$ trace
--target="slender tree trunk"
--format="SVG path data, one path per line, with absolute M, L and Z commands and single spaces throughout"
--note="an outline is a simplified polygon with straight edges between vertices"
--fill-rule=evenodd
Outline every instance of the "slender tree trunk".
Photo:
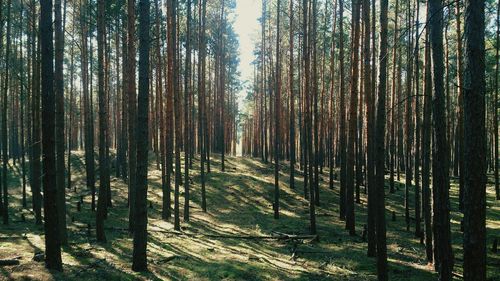
M 0 58 L 3 53 L 3 2 L 4 1 L 0 0 Z M 4 173 L 1 170 L 0 175 L 0 214 L 3 218 L 4 207 L 3 198 L 3 184 L 4 182 L 2 174 Z M 3 149 L 3 134 L 4 133 L 0 132 L 1 136 L 0 137 L 0 156 L 1 156 Z M 2 91 L 0 99 L 3 99 L 3 87 L 1 91 Z M 2 112 L 6 112 L 7 111 L 2 108 Z M 0 118 L 3 118 L 3 114 L 1 114 Z M 4 86 L 3 85 L 2 86 L 0 82 L 0 87 Z M 2 166 L 2 170 L 3 170 L 3 164 Z
M 2 213 L 3 217 L 3 224 L 7 225 L 9 223 L 8 192 L 8 163 L 9 159 L 8 150 L 7 123 L 7 103 L 8 105 L 7 94 L 9 85 L 10 75 L 9 77 L 10 66 L 11 32 L 11 7 L 12 3 L 11 0 L 8 0 L 7 5 L 7 28 L 6 37 L 7 45 L 6 43 L 5 62 L 5 75 L 3 81 L 4 85 L 2 91 L 3 91 L 2 98 L 3 107 L 2 114 L 2 172 L 3 204 L 3 209 Z
M 135 223 L 133 247 L 133 260 L 132 269 L 135 271 L 147 271 L 147 224 L 148 220 L 147 213 L 147 195 L 148 183 L 147 179 L 148 163 L 148 126 L 139 126 L 139 124 L 148 124 L 149 108 L 149 60 L 150 38 L 149 29 L 150 31 L 150 1 L 144 0 L 140 0 L 139 5 L 139 89 L 137 115 L 137 177 L 135 208 Z
M 190 199 L 189 192 L 189 166 L 190 136 L 190 129 L 189 124 L 190 120 L 189 105 L 189 101 L 191 93 L 191 25 L 191 0 L 187 0 L 187 26 L 186 49 L 185 74 L 184 95 L 184 163 L 184 221 L 189 222 L 190 213 L 189 206 Z
M 339 85 L 340 89 L 340 113 L 339 111 L 340 119 L 340 124 L 339 128 L 340 134 L 340 178 L 339 215 L 341 220 L 345 220 L 346 205 L 345 207 L 346 187 L 346 142 L 346 137 L 344 133 L 346 129 L 345 94 L 345 88 L 344 81 L 345 77 L 344 70 L 344 43 L 343 36 L 344 32 L 343 25 L 343 18 L 344 4 L 343 0 L 339 0 L 339 32 L 340 36 L 339 41 L 339 61 L 340 75 L 339 79 L 340 81 Z
M 412 22 L 411 1 L 407 1 L 407 11 L 408 29 L 409 27 L 408 38 L 407 63 L 408 66 L 406 78 L 406 111 L 405 125 L 406 140 L 405 163 L 405 212 L 406 230 L 410 232 L 410 212 L 409 191 L 412 185 L 412 159 L 413 131 L 412 95 L 413 57 L 412 51 L 413 37 L 411 25 Z
M 374 184 L 375 190 L 374 195 L 378 197 L 375 202 L 376 214 L 376 232 L 377 264 L 377 275 L 379 281 L 388 280 L 387 257 L 386 232 L 385 211 L 385 168 L 384 164 L 385 154 L 385 138 L 386 113 L 387 75 L 387 46 L 388 4 L 388 0 L 381 0 L 380 5 L 380 50 L 379 59 L 380 63 L 379 70 L 379 77 L 376 124 L 375 139 L 376 143 L 375 162 L 376 168 Z
M 309 204 L 310 226 L 310 234 L 316 234 L 315 202 L 314 197 L 315 194 L 312 183 L 313 179 L 313 165 L 312 161 L 314 158 L 314 154 L 312 142 L 312 117 L 310 95 L 311 97 L 310 84 L 311 84 L 310 77 L 310 40 L 307 35 L 309 34 L 307 21 L 308 23 L 311 19 L 311 15 L 308 11 L 310 5 L 309 0 L 303 0 L 302 4 L 303 14 L 303 47 L 304 79 L 304 91 L 305 105 L 304 103 L 305 111 L 304 113 L 305 117 L 305 128 L 304 130 L 305 134 L 304 138 L 305 146 L 305 166 L 304 170 L 305 174 L 305 178 L 309 181 L 310 185 L 309 192 Z
M 464 280 L 486 280 L 486 200 L 487 164 L 486 160 L 487 150 L 487 144 L 485 114 L 486 83 L 485 78 L 485 1 L 475 1 L 465 0 L 465 28 L 464 32 L 465 46 L 464 83 L 464 93 L 463 97 L 464 107 L 464 194 L 463 198 L 464 210 L 464 238 L 463 242 L 464 256 Z
M 496 200 L 500 200 L 500 189 L 499 168 L 500 164 L 499 149 L 499 124 L 498 111 L 496 107 L 499 103 L 498 99 L 499 97 L 499 84 L 500 62 L 500 0 L 497 5 L 497 10 L 496 23 L 497 27 L 496 34 L 496 55 L 495 84 L 495 95 L 494 102 L 496 106 L 494 108 L 494 134 L 495 146 L 494 150 L 495 160 L 494 166 L 495 182 Z
M 104 230 L 104 221 L 106 217 L 106 208 L 108 192 L 107 191 L 109 183 L 109 168 L 107 151 L 108 147 L 108 124 L 107 99 L 105 89 L 105 68 L 104 64 L 105 32 L 105 5 L 104 0 L 98 0 L 97 21 L 98 61 L 98 87 L 99 109 L 99 193 L 96 217 L 96 237 L 98 242 L 106 242 L 106 238 Z
M 169 28 L 170 26 L 169 37 L 170 41 L 169 48 L 169 57 L 168 55 L 169 68 L 172 72 L 169 76 L 171 85 L 169 89 L 173 91 L 174 104 L 175 108 L 174 110 L 175 118 L 175 169 L 174 192 L 174 230 L 180 230 L 179 205 L 179 187 L 181 179 L 180 147 L 182 142 L 181 131 L 181 114 L 180 116 L 181 105 L 177 72 L 177 0 L 169 0 L 167 3 L 168 18 L 170 19 Z
M 55 53 L 54 86 L 56 102 L 56 182 L 58 206 L 59 224 L 59 233 L 62 245 L 66 245 L 68 241 L 66 226 L 65 185 L 65 172 L 64 155 L 65 151 L 64 130 L 64 80 L 63 71 L 64 49 L 64 40 L 62 16 L 62 9 L 61 0 L 55 0 L 54 5 L 54 11 L 55 47 Z
M 167 116 L 166 118 L 167 122 L 167 126 L 166 155 L 166 188 L 163 189 L 163 201 L 162 218 L 165 220 L 169 220 L 171 216 L 171 180 L 173 161 L 173 154 L 174 128 L 173 120 L 174 118 L 173 108 L 174 94 L 174 49 L 175 41 L 174 43 L 175 30 L 173 21 L 170 18 L 171 3 L 167 0 L 167 13 L 169 13 L 167 17 L 167 94 L 167 110 L 166 108 Z
M 92 114 L 92 105 L 91 94 L 89 90 L 89 84 L 92 79 L 89 79 L 89 61 L 88 38 L 89 32 L 88 25 L 88 21 L 90 21 L 88 3 L 86 0 L 82 0 L 80 10 L 82 11 L 81 20 L 82 34 L 81 55 L 82 81 L 84 106 L 85 140 L 85 154 L 86 176 L 86 184 L 91 193 L 91 210 L 95 212 L 95 178 L 94 147 L 94 130 Z
M 273 205 L 274 213 L 274 218 L 279 220 L 279 199 L 280 195 L 279 180 L 279 159 L 280 137 L 279 128 L 280 130 L 280 112 L 281 100 L 280 102 L 281 94 L 281 79 L 280 46 L 281 42 L 280 37 L 280 17 L 281 1 L 277 0 L 277 18 L 276 49 L 276 61 L 275 100 L 275 129 L 274 152 L 274 167 L 275 165 L 274 174 L 274 201 Z
M 329 128 L 329 140 L 328 144 L 329 156 L 329 188 L 332 189 L 334 188 L 334 181 L 335 149 L 334 150 L 335 144 L 335 119 L 336 115 L 334 113 L 336 109 L 335 100 L 335 89 L 336 85 L 335 80 L 335 48 L 336 42 L 335 38 L 336 34 L 337 10 L 337 0 L 335 0 L 333 6 L 333 16 L 332 39 L 332 43 L 330 55 L 330 71 L 331 75 L 330 90 L 330 105 Z
M 289 29 L 289 41 L 290 39 L 289 48 L 289 83 L 288 87 L 289 87 L 290 118 L 289 122 L 290 130 L 289 128 L 290 158 L 290 182 L 289 184 L 291 189 L 295 189 L 295 165 L 296 157 L 295 153 L 296 149 L 295 144 L 296 137 L 295 128 L 295 102 L 294 79 L 294 56 L 293 52 L 294 46 L 294 20 L 293 1 L 289 1 L 289 20 L 290 24 Z
M 399 18 L 399 0 L 396 0 L 395 5 L 394 32 L 393 42 L 394 46 L 393 48 L 392 69 L 391 103 L 390 140 L 390 176 L 389 180 L 390 184 L 390 193 L 394 193 L 395 191 L 394 171 L 396 163 L 396 143 L 395 141 L 396 137 L 395 133 L 396 129 L 396 120 L 395 116 L 396 104 L 396 88 L 398 79 L 396 78 L 397 74 L 399 77 L 399 72 L 397 72 L 397 60 L 399 32 L 398 28 Z
M 128 48 L 127 53 L 128 80 L 127 84 L 128 108 L 128 141 L 129 171 L 128 186 L 129 226 L 129 230 L 132 234 L 135 229 L 135 199 L 137 179 L 137 141 L 136 137 L 137 115 L 136 77 L 136 70 L 135 29 L 135 0 L 127 0 L 127 12 L 128 40 L 127 44 Z
M 30 68 L 24 69 L 24 63 L 25 65 L 23 54 L 23 42 L 20 38 L 19 45 L 19 59 L 21 64 L 20 71 L 20 76 L 19 80 L 20 88 L 19 86 L 20 94 L 20 122 L 21 130 L 20 128 L 21 148 L 21 174 L 22 188 L 22 207 L 27 208 L 26 180 L 26 162 L 25 155 L 26 157 L 25 136 L 25 104 L 29 106 L 29 98 L 27 98 L 25 90 L 25 83 L 26 79 L 25 75 L 27 71 L 28 73 Z M 23 24 L 23 19 L 24 7 L 22 7 L 20 12 L 21 16 L 20 23 L 21 27 Z
M 355 235 L 354 192 L 354 144 L 356 136 L 356 128 L 357 124 L 356 119 L 358 95 L 358 89 L 359 67 L 358 69 L 359 54 L 358 50 L 360 46 L 359 40 L 360 36 L 360 26 L 359 22 L 360 14 L 360 7 L 361 5 L 360 0 L 352 0 L 353 10 L 353 29 L 351 69 L 351 84 L 349 120 L 349 126 L 348 135 L 349 141 L 347 146 L 346 177 L 346 228 L 351 236 Z
M 444 75 L 443 42 L 443 13 L 441 0 L 429 0 L 430 27 L 430 33 L 429 37 L 431 46 L 432 66 L 433 82 L 434 86 L 433 97 L 433 114 L 434 136 L 432 157 L 433 193 L 433 212 L 434 216 L 433 221 L 435 242 L 434 255 L 436 262 L 436 267 L 439 273 L 439 280 L 451 280 L 452 276 L 453 263 L 453 252 L 451 246 L 449 198 L 449 176 L 448 145 L 446 140 L 445 100 L 443 79 Z
M 40 40 L 36 40 L 41 35 L 36 27 L 36 15 L 35 0 L 31 1 L 32 40 L 31 55 L 33 60 L 32 67 L 32 115 L 31 117 L 33 125 L 32 142 L 32 158 L 33 162 L 32 167 L 32 179 L 31 183 L 33 206 L 33 210 L 35 214 L 35 222 L 38 226 L 42 224 L 42 214 L 41 209 L 42 205 L 41 188 L 41 164 L 40 160 L 41 148 L 41 133 L 40 129 L 41 124 L 40 105 L 40 57 L 41 51 Z
M 74 116 L 75 116 L 74 109 L 75 102 L 74 93 L 74 44 L 71 44 L 70 57 L 70 86 L 69 117 L 68 124 L 73 124 Z M 73 147 L 73 139 L 74 135 L 72 133 L 73 128 L 68 128 L 68 143 L 67 170 L 68 176 L 66 189 L 71 189 L 71 151 Z M 74 25 L 77 22 L 73 22 Z M 74 27 L 72 31 L 74 32 Z
M 415 127 L 415 149 L 414 162 L 415 194 L 414 192 L 415 200 L 415 237 L 422 237 L 421 224 L 421 204 L 420 181 L 420 144 L 421 146 L 420 137 L 421 130 L 420 117 L 420 85 L 419 81 L 420 77 L 420 63 L 419 56 L 420 52 L 419 45 L 419 27 L 420 25 L 419 20 L 420 2 L 416 0 L 416 11 L 415 46 L 414 50 L 415 62 Z
M 206 152 L 208 149 L 207 143 L 206 126 L 207 126 L 205 109 L 206 79 L 206 36 L 205 32 L 206 24 L 206 0 L 201 0 L 199 3 L 199 41 L 200 47 L 198 65 L 198 87 L 200 92 L 198 96 L 199 117 L 198 121 L 200 141 L 199 143 L 201 155 L 200 167 L 201 189 L 201 205 L 203 212 L 207 211 L 206 201 L 205 178 L 205 172 Z
M 52 0 L 41 0 L 40 28 L 41 42 L 41 85 L 42 107 L 42 135 L 43 163 L 44 214 L 45 250 L 45 264 L 46 268 L 62 272 L 61 248 L 59 232 L 57 192 L 55 178 L 56 174 L 55 136 L 55 98 L 53 89 L 54 85 L 53 42 L 52 9 Z
M 455 150 L 457 155 L 455 155 L 456 159 L 458 163 L 459 177 L 459 209 L 463 211 L 464 175 L 465 171 L 464 160 L 464 149 L 465 151 L 464 142 L 464 112 L 463 89 L 464 81 L 463 74 L 464 76 L 463 65 L 463 58 L 462 41 L 460 3 L 462 1 L 457 1 L 456 6 L 456 22 L 457 44 L 457 76 L 458 106 L 457 123 L 456 134 L 457 132 L 456 144 L 455 144 L 458 148 Z
M 432 110 L 431 112 L 432 86 L 431 68 L 430 45 L 428 40 L 429 27 L 426 28 L 425 62 L 424 79 L 424 106 L 422 130 L 423 131 L 422 140 L 422 206 L 424 221 L 426 256 L 428 262 L 433 263 L 433 240 L 431 200 L 430 179 L 430 175 L 431 163 L 430 159 L 431 147 L 431 135 L 432 131 L 431 124 Z
M 374 95 L 371 91 L 371 65 L 370 42 L 371 33 L 370 22 L 370 0 L 363 0 L 363 22 L 364 26 L 363 55 L 363 88 L 366 99 L 367 131 L 367 173 L 368 195 L 368 214 L 367 223 L 368 245 L 367 255 L 373 258 L 376 254 L 376 237 L 375 233 L 376 225 L 376 203 L 378 199 L 376 187 L 374 180 L 375 168 L 374 150 L 375 146 L 375 120 L 374 103 L 375 105 Z M 358 145 L 362 146 L 364 144 L 361 143 Z
M 320 143 L 319 136 L 320 136 L 319 129 L 318 96 L 318 71 L 317 67 L 318 63 L 317 56 L 317 20 L 318 16 L 317 9 L 317 0 L 313 0 L 312 5 L 312 9 L 310 23 L 308 23 L 312 25 L 312 29 L 310 39 L 310 51 L 313 55 L 312 62 L 312 78 L 311 85 L 313 92 L 313 115 L 311 118 L 311 122 L 313 122 L 313 135 L 314 137 L 310 140 L 314 143 L 313 147 L 314 151 L 313 155 L 315 157 L 311 159 L 314 169 L 314 175 L 311 179 L 311 187 L 314 187 L 314 202 L 316 206 L 320 206 L 319 189 L 319 167 L 320 163 L 319 154 L 319 141 Z

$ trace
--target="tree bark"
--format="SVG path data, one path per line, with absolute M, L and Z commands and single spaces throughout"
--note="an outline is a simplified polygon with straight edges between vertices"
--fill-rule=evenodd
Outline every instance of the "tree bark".
M 46 268 L 62 272 L 61 248 L 59 236 L 58 208 L 57 203 L 57 192 L 55 178 L 56 174 L 55 157 L 55 107 L 54 86 L 53 37 L 52 14 L 52 0 L 41 0 L 40 28 L 41 44 L 41 85 L 42 107 L 42 139 L 43 161 L 44 218 L 45 246 L 45 264 Z
M 375 161 L 376 168 L 374 184 L 375 190 L 374 195 L 378 197 L 375 199 L 376 219 L 376 237 L 377 259 L 377 272 L 378 280 L 383 281 L 388 280 L 386 233 L 385 210 L 385 168 L 384 164 L 385 154 L 385 138 L 386 111 L 387 75 L 387 46 L 388 4 L 388 0 L 381 0 L 380 5 L 380 32 L 379 77 L 378 92 L 376 124 L 375 139 L 376 144 Z
M 431 123 L 432 112 L 431 107 L 432 84 L 431 69 L 430 45 L 428 41 L 429 27 L 427 27 L 426 30 L 425 60 L 424 83 L 424 106 L 422 130 L 423 131 L 422 140 L 422 207 L 424 219 L 425 240 L 426 252 L 426 258 L 429 263 L 433 263 L 433 240 L 431 200 L 430 179 L 430 175 L 431 163 L 430 159 L 431 147 L 431 136 L 432 132 Z
M 106 217 L 106 207 L 108 199 L 109 177 L 108 148 L 108 122 L 107 99 L 105 89 L 105 68 L 104 64 L 105 32 L 105 5 L 104 0 L 98 0 L 97 19 L 97 23 L 98 65 L 98 87 L 99 109 L 99 193 L 96 217 L 96 237 L 98 242 L 106 242 L 106 238 L 104 230 L 104 221 Z
M 59 224 L 59 234 L 62 245 L 66 245 L 68 241 L 66 226 L 65 185 L 65 165 L 64 161 L 65 156 L 64 115 L 64 78 L 63 74 L 64 46 L 64 35 L 62 17 L 62 9 L 61 0 L 55 0 L 54 7 L 55 50 L 54 84 L 56 103 L 56 182 L 58 206 Z
M 377 192 L 374 180 L 375 169 L 376 169 L 374 156 L 375 140 L 375 111 L 374 113 L 375 105 L 374 94 L 371 90 L 371 65 L 370 42 L 371 33 L 370 22 L 370 0 L 363 0 L 363 22 L 364 26 L 363 53 L 363 90 L 366 97 L 367 134 L 367 168 L 368 202 L 367 229 L 368 239 L 368 245 L 367 256 L 372 257 L 376 256 L 376 237 L 375 233 L 376 225 L 376 212 Z M 361 146 L 364 144 L 360 143 L 358 144 Z
M 345 88 L 344 81 L 345 77 L 344 70 L 344 43 L 343 36 L 344 32 L 343 25 L 343 18 L 344 4 L 343 0 L 339 0 L 339 32 L 340 36 L 339 43 L 339 61 L 340 75 L 339 79 L 340 81 L 339 85 L 340 91 L 339 90 L 340 100 L 340 113 L 339 111 L 340 119 L 340 124 L 339 128 L 340 134 L 340 177 L 339 216 L 341 220 L 345 220 L 345 211 L 346 179 L 346 137 L 344 133 L 346 129 L 345 92 Z
M 127 0 L 127 18 L 128 40 L 127 44 L 128 48 L 127 53 L 128 80 L 127 84 L 128 106 L 128 138 L 129 174 L 128 183 L 129 229 L 133 234 L 135 228 L 135 199 L 137 179 L 137 137 L 136 133 L 137 119 L 137 107 L 136 84 L 136 59 L 135 40 L 136 36 L 135 31 L 135 0 Z
M 464 35 L 465 47 L 464 82 L 463 94 L 464 114 L 464 192 L 463 200 L 464 206 L 464 238 L 463 242 L 464 252 L 464 280 L 486 280 L 486 201 L 487 163 L 486 159 L 487 151 L 485 112 L 486 83 L 485 78 L 485 1 L 475 1 L 465 0 L 465 26 Z
M 279 180 L 279 159 L 280 137 L 279 131 L 280 127 L 280 112 L 281 100 L 280 102 L 281 94 L 281 79 L 280 46 L 281 42 L 280 37 L 280 15 L 281 1 L 277 0 L 277 18 L 276 49 L 276 63 L 275 94 L 275 128 L 274 153 L 274 204 L 273 202 L 274 218 L 279 220 L 279 199 L 280 195 Z
M 9 73 L 10 69 L 11 35 L 11 8 L 12 4 L 11 0 L 9 0 L 7 4 L 7 24 L 6 41 L 5 64 L 5 75 L 3 80 L 4 86 L 3 84 L 2 104 L 3 102 L 2 119 L 2 173 L 3 203 L 2 201 L 3 208 L 2 212 L 3 218 L 3 224 L 6 225 L 9 223 L 8 182 L 8 163 L 9 159 L 8 150 L 7 123 L 7 103 L 8 105 L 7 94 L 9 85 L 10 75 Z
M 186 40 L 186 53 L 184 85 L 184 200 L 184 221 L 189 223 L 190 214 L 190 210 L 189 205 L 190 201 L 189 190 L 190 192 L 189 183 L 189 163 L 190 139 L 191 137 L 189 124 L 190 120 L 189 105 L 189 101 L 191 94 L 191 0 L 187 0 L 187 22 L 186 33 L 187 31 Z
M 148 183 L 147 179 L 148 165 L 148 127 L 143 124 L 148 124 L 149 118 L 149 67 L 150 32 L 150 1 L 146 0 L 139 0 L 139 11 L 139 80 L 137 118 L 137 176 L 135 210 L 135 224 L 133 244 L 133 260 L 132 269 L 135 271 L 147 271 L 147 224 L 148 220 L 147 213 L 147 195 Z
M 430 32 L 429 37 L 431 46 L 432 66 L 432 72 L 434 88 L 433 95 L 433 117 L 434 137 L 432 153 L 433 197 L 433 220 L 435 243 L 434 252 L 434 256 L 436 260 L 436 268 L 439 273 L 439 280 L 451 280 L 453 267 L 453 252 L 451 246 L 450 219 L 449 184 L 449 156 L 448 145 L 446 138 L 445 100 L 443 79 L 444 75 L 443 42 L 443 19 L 442 0 L 429 0 L 429 22 Z
M 351 84 L 349 120 L 349 126 L 348 135 L 349 141 L 347 145 L 346 178 L 346 228 L 351 236 L 356 235 L 355 228 L 354 187 L 354 146 L 356 135 L 356 128 L 357 124 L 356 119 L 358 95 L 359 71 L 358 63 L 359 59 L 359 54 L 358 50 L 360 46 L 359 40 L 360 36 L 360 26 L 359 22 L 360 16 L 360 7 L 361 5 L 360 0 L 352 0 L 353 10 L 353 28 L 351 69 Z

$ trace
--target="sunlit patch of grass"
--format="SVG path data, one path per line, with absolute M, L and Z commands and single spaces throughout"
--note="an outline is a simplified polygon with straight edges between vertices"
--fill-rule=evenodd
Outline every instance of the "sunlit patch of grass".
M 361 204 L 355 205 L 357 236 L 351 237 L 344 229 L 344 222 L 338 219 L 339 184 L 336 180 L 333 191 L 329 189 L 327 168 L 320 177 L 321 205 L 316 208 L 319 242 L 299 241 L 295 244 L 289 241 L 249 239 L 219 238 L 215 236 L 239 235 L 269 236 L 276 232 L 295 234 L 309 234 L 308 202 L 304 199 L 303 176 L 298 170 L 294 190 L 289 187 L 289 167 L 286 161 L 280 164 L 280 220 L 273 219 L 274 167 L 272 163 L 265 164 L 257 159 L 226 156 L 226 172 L 220 171 L 220 156 L 211 154 L 211 172 L 207 176 L 207 214 L 201 211 L 201 190 L 198 158 L 190 171 L 191 185 L 191 217 L 189 223 L 182 220 L 184 186 L 180 187 L 181 234 L 173 232 L 173 217 L 167 221 L 161 220 L 162 196 L 161 173 L 157 168 L 155 155 L 150 154 L 148 199 L 152 204 L 148 211 L 148 247 L 149 273 L 136 273 L 131 270 L 132 238 L 124 228 L 128 228 L 127 185 L 123 179 L 111 178 L 113 204 L 106 222 L 108 243 L 95 244 L 95 213 L 90 210 L 91 197 L 86 187 L 83 151 L 73 151 L 72 156 L 72 184 L 75 189 L 67 190 L 68 225 L 70 245 L 63 247 L 64 274 L 45 271 L 43 264 L 32 261 L 34 252 L 44 249 L 43 228 L 34 225 L 33 213 L 21 208 L 20 168 L 11 166 L 10 187 L 12 224 L 7 227 L 0 227 L 0 237 L 26 234 L 26 239 L 22 238 L 0 240 L 0 259 L 22 255 L 21 266 L 0 268 L 0 278 L 43 280 L 72 280 L 93 279 L 124 280 L 376 280 L 376 259 L 366 257 L 367 244 L 361 240 L 361 233 L 366 222 L 367 199 L 361 186 Z M 408 233 L 404 217 L 404 176 L 395 184 L 399 189 L 393 195 L 387 191 L 386 214 L 390 280 L 431 280 L 437 277 L 425 260 L 425 248 L 414 235 L 414 220 Z M 457 258 L 455 271 L 461 275 L 461 238 L 460 225 L 461 215 L 458 211 L 458 188 L 454 180 L 450 191 L 453 246 Z M 500 233 L 500 204 L 494 200 L 494 189 L 488 187 L 488 247 Z M 488 272 L 492 277 L 500 258 L 488 252 Z M 410 188 L 410 213 L 414 217 L 414 194 Z M 76 204 L 83 195 L 82 211 L 77 213 Z M 92 225 L 91 238 L 87 237 L 87 223 Z M 20 222 L 21 213 L 25 214 L 26 222 Z M 392 212 L 396 212 L 396 221 L 392 221 Z M 32 199 L 28 193 L 28 206 Z M 296 254 L 291 258 L 295 246 Z M 41 274 L 32 275 L 35 270 Z

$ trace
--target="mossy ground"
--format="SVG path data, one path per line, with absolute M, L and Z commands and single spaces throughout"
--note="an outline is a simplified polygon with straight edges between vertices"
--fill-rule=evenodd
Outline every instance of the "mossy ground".
M 344 229 L 344 222 L 338 219 L 339 184 L 336 180 L 333 191 L 329 189 L 327 170 L 321 177 L 320 206 L 316 208 L 319 242 L 298 244 L 296 258 L 292 259 L 293 243 L 284 241 L 223 238 L 211 238 L 203 235 L 270 235 L 274 232 L 309 234 L 308 205 L 303 196 L 302 175 L 297 176 L 295 190 L 288 187 L 288 168 L 285 161 L 280 174 L 281 184 L 280 220 L 273 219 L 272 203 L 274 188 L 273 164 L 264 164 L 257 159 L 227 156 L 226 172 L 220 172 L 219 155 L 212 155 L 211 172 L 207 178 L 207 195 L 208 213 L 202 213 L 200 206 L 200 185 L 198 161 L 194 161 L 194 166 L 191 172 L 191 220 L 187 223 L 181 220 L 182 232 L 189 235 L 173 235 L 173 219 L 168 222 L 161 220 L 161 181 L 154 157 L 150 160 L 148 198 L 152 206 L 148 210 L 148 249 L 149 273 L 136 273 L 131 270 L 132 239 L 126 231 L 116 229 L 128 227 L 127 186 L 123 180 L 111 177 L 113 205 L 106 221 L 107 244 L 96 244 L 94 230 L 91 238 L 87 236 L 86 224 L 95 225 L 95 213 L 90 212 L 90 197 L 85 187 L 83 153 L 74 151 L 72 160 L 73 168 L 72 184 L 76 189 L 67 190 L 69 245 L 63 248 L 63 273 L 49 272 L 39 263 L 32 260 L 34 252 L 44 250 L 43 227 L 35 225 L 32 211 L 21 208 L 21 181 L 18 167 L 11 162 L 9 182 L 11 224 L 0 226 L 0 258 L 20 257 L 20 266 L 0 267 L 0 279 L 13 280 L 376 280 L 375 258 L 366 257 L 367 244 L 361 240 L 361 233 L 366 221 L 366 197 L 361 186 L 361 203 L 355 206 L 357 236 L 349 236 Z M 390 280 L 435 280 L 436 276 L 431 265 L 426 263 L 424 247 L 414 235 L 414 224 L 410 232 L 406 231 L 404 215 L 404 177 L 396 183 L 400 189 L 393 194 L 387 192 L 387 236 Z M 453 245 L 456 259 L 454 271 L 458 277 L 462 274 L 462 238 L 458 208 L 458 188 L 454 182 L 451 188 L 452 228 Z M 500 237 L 500 202 L 494 200 L 494 187 L 489 181 L 487 197 L 487 221 L 488 249 L 495 237 Z M 491 280 L 500 280 L 500 255 L 488 252 L 488 275 Z M 82 194 L 84 199 L 81 212 L 77 212 L 76 204 Z M 183 188 L 181 187 L 180 213 L 183 207 Z M 396 221 L 391 220 L 393 210 L 397 213 Z M 409 205 L 413 206 L 413 189 Z M 21 223 L 21 214 L 25 215 L 26 221 Z

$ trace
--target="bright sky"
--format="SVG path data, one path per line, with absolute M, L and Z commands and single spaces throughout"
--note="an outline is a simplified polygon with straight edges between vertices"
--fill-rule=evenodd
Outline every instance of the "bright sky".
M 258 36 L 259 24 L 258 19 L 261 14 L 262 0 L 236 0 L 236 16 L 234 25 L 235 31 L 239 36 L 240 44 L 240 68 L 242 81 L 246 81 L 251 82 L 253 74 L 253 67 L 250 63 L 254 60 L 253 51 L 257 34 Z M 240 92 L 238 101 L 241 109 L 242 101 L 246 95 L 246 87 L 249 83 L 246 83 L 243 88 L 242 92 Z

